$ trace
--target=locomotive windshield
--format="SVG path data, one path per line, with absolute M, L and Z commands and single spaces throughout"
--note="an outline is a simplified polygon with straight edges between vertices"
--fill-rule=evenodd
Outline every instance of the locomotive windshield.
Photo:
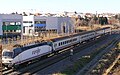
M 13 54 L 13 52 L 9 52 L 5 51 L 7 52 L 3 52 L 3 56 L 12 58 Z
M 46 43 L 51 46 L 52 46 L 52 43 L 54 42 L 51 41 Z
M 22 52 L 21 49 L 22 48 L 17 48 L 13 49 L 13 58 Z

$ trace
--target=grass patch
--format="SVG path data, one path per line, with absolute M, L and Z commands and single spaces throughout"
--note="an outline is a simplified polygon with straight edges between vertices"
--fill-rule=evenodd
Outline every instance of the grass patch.
M 68 75 L 74 75 L 78 70 L 79 72 L 79 68 L 80 69 L 86 65 L 86 62 L 87 64 L 90 60 L 90 58 L 81 58 L 72 65 L 68 67 L 63 71 L 60 73 Z

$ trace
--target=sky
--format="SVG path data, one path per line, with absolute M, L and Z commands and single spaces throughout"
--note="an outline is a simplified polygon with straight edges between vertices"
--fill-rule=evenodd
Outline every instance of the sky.
M 113 13 L 120 13 L 120 0 L 0 0 L 0 13 L 14 12 L 19 11 L 17 12 L 24 11 L 28 11 L 26 10 L 32 11 L 36 11 L 48 13 L 50 12 L 51 13 L 63 12 L 65 11 L 72 12 L 77 11 L 75 12 L 91 13 L 96 13 L 97 10 L 97 13 L 106 13 L 106 12 L 110 13 L 108 12 Z

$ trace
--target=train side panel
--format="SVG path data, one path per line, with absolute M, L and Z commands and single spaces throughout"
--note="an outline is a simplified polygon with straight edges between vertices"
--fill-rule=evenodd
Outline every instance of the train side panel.
M 90 39 L 95 37 L 95 32 L 91 32 L 86 34 L 80 35 L 80 42 L 82 42 Z
M 100 35 L 104 34 L 104 30 L 102 28 L 101 30 L 97 30 L 96 32 L 96 36 L 100 36 Z
M 111 33 L 111 28 L 106 28 L 105 30 L 104 28 L 104 33 L 107 34 Z
M 56 51 L 64 48 L 69 46 L 73 44 L 76 44 L 80 42 L 79 36 L 73 36 L 75 37 L 66 38 L 68 39 L 58 40 L 59 41 L 56 40 L 53 44 L 55 52 Z
M 21 53 L 14 58 L 12 63 L 16 65 L 29 61 L 44 55 L 48 54 L 52 52 L 52 47 L 48 45 L 44 45 L 42 46 L 41 46 L 29 49 Z

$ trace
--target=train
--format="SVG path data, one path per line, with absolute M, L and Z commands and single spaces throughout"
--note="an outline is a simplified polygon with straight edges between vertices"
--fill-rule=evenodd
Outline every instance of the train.
M 111 33 L 111 29 L 110 27 L 106 27 L 104 28 L 103 28 L 95 30 L 83 32 L 75 34 L 62 37 L 58 37 L 58 38 L 51 39 L 48 41 L 41 42 L 37 42 L 33 44 L 28 45 L 20 47 L 16 47 L 12 50 L 10 50 L 4 49 L 2 52 L 2 64 L 3 64 L 8 67 L 13 67 L 18 66 L 22 64 L 24 64 L 30 61 L 32 61 L 46 55 L 57 52 L 57 51 L 61 51 L 61 50 L 71 46 L 72 45 L 79 44 L 85 42 L 85 41 L 100 37 L 102 35 L 107 35 Z

